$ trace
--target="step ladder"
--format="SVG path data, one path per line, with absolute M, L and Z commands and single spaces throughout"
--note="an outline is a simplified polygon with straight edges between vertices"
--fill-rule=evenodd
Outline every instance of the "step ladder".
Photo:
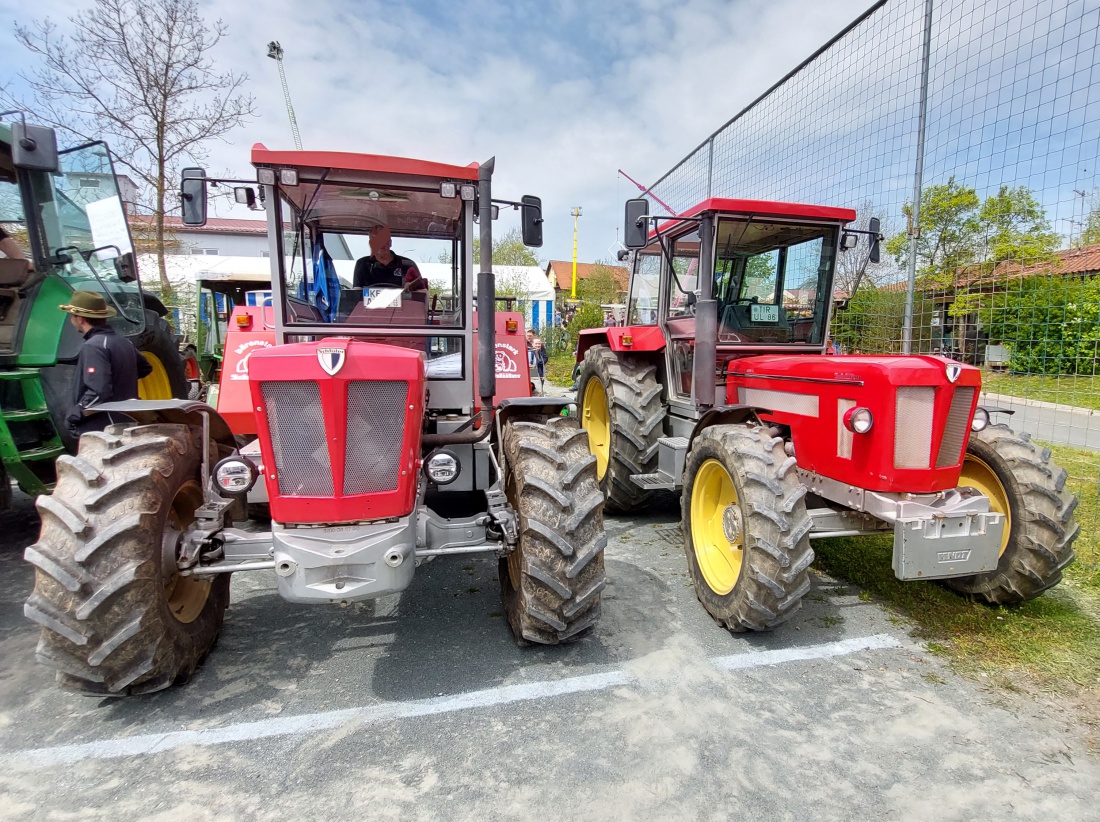
M 689 444 L 688 437 L 663 437 L 658 440 L 658 470 L 653 473 L 631 475 L 630 479 L 636 485 L 647 490 L 681 491 L 684 462 Z
M 57 432 L 43 393 L 38 371 L 33 369 L 18 369 L 9 371 L 0 371 L 0 379 L 8 383 L 15 382 L 18 386 L 17 394 L 22 398 L 22 402 L 7 403 L 0 407 L 0 420 L 4 421 L 0 429 L 0 453 L 10 479 L 15 479 L 24 492 L 33 495 L 52 492 L 55 482 L 51 480 L 44 479 L 42 475 L 52 475 L 52 472 L 32 469 L 30 463 L 54 460 L 66 450 Z M 45 420 L 48 424 L 49 436 L 40 437 L 36 446 L 20 448 L 13 435 L 11 425 Z

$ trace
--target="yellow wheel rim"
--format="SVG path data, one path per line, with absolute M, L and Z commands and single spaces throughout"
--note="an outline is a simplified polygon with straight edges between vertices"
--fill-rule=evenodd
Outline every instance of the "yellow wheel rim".
M 199 483 L 192 481 L 183 485 L 176 494 L 172 502 L 165 527 L 166 544 L 162 556 L 162 573 L 165 583 L 165 595 L 169 609 L 178 621 L 185 624 L 192 622 L 200 615 L 207 601 L 212 583 L 211 578 L 197 578 L 193 576 L 181 576 L 175 566 L 176 555 L 175 538 L 183 533 L 195 520 L 194 512 L 204 501 Z
M 999 555 L 1003 555 L 1009 541 L 1012 524 L 1012 517 L 1008 499 L 1008 493 L 994 471 L 987 463 L 970 453 L 966 453 L 958 486 L 967 486 L 977 489 L 989 499 L 991 510 L 1006 516 Z
M 735 486 L 729 473 L 720 461 L 708 458 L 700 467 L 696 474 L 692 489 L 689 524 L 696 561 L 708 587 L 717 594 L 724 595 L 732 591 L 740 576 L 744 557 L 744 538 L 741 510 Z
M 167 371 L 162 361 L 154 354 L 147 352 L 141 352 L 152 368 L 152 372 L 147 376 L 139 381 L 138 390 L 140 399 L 144 400 L 161 399 L 173 399 L 172 390 Z
M 582 405 L 582 426 L 588 433 L 590 451 L 596 457 L 598 479 L 602 480 L 606 474 L 610 457 L 611 446 L 610 442 L 611 436 L 610 413 L 606 391 L 601 381 L 595 377 L 591 377 L 586 384 Z

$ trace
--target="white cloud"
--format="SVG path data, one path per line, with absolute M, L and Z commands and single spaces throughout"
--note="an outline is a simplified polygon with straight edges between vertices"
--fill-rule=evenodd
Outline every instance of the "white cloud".
M 572 247 L 570 208 L 581 204 L 580 255 L 582 261 L 608 257 L 622 219 L 622 202 L 637 190 L 615 173 L 620 168 L 644 183 L 653 182 L 717 128 L 866 8 L 866 0 L 748 2 L 744 0 L 699 0 L 590 3 L 577 0 L 505 3 L 477 0 L 449 3 L 382 3 L 371 0 L 272 0 L 262 3 L 222 0 L 202 3 L 209 21 L 220 17 L 230 28 L 216 55 L 220 66 L 248 72 L 260 119 L 232 135 L 232 143 L 211 146 L 210 167 L 250 176 L 249 149 L 255 141 L 276 149 L 293 146 L 276 66 L 266 55 L 266 42 L 278 38 L 286 52 L 285 65 L 303 142 L 309 148 L 396 154 L 461 164 L 497 156 L 496 193 L 509 197 L 529 193 L 543 197 L 546 218 L 543 258 L 569 258 Z M 11 80 L 23 56 L 10 28 L 0 33 L 0 82 Z M 42 0 L 34 6 L 36 16 L 50 15 L 60 22 L 78 6 L 70 1 Z M 0 0 L 0 19 L 25 18 L 25 4 Z

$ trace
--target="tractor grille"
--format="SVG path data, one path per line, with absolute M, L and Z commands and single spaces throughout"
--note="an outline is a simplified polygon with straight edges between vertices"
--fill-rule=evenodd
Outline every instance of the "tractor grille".
M 348 384 L 346 453 L 343 494 L 348 495 L 363 494 L 395 490 L 398 486 L 401 451 L 405 430 L 408 383 L 399 381 L 357 381 Z
M 280 494 L 296 496 L 333 496 L 332 475 L 318 384 L 313 381 L 272 381 L 261 384 L 270 434 L 275 457 L 279 490 Z
M 895 423 L 894 466 L 900 469 L 926 469 L 930 468 L 935 391 L 934 387 L 922 387 L 906 386 L 897 388 Z
M 974 387 L 963 386 L 956 389 L 953 397 L 947 422 L 944 430 L 936 465 L 937 468 L 945 468 L 956 464 L 961 460 L 963 443 L 967 433 L 970 409 L 975 391 Z

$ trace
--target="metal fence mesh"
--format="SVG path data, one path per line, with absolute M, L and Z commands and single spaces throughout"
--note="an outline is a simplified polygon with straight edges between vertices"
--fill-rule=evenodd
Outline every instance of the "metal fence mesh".
M 778 200 L 854 207 L 859 229 L 878 216 L 886 241 L 882 263 L 870 266 L 852 294 L 865 246 L 841 255 L 835 288 L 850 304 L 833 315 L 832 334 L 844 350 L 865 353 L 902 352 L 916 171 L 925 33 L 929 33 L 927 108 L 911 341 L 913 353 L 942 353 L 984 368 L 983 385 L 987 403 L 1014 410 L 1011 425 L 1055 446 L 1079 494 L 1100 497 L 1100 140 L 1100 3 L 1062 0 L 933 0 L 930 16 L 927 0 L 891 0 L 876 5 L 815 55 L 706 140 L 650 189 L 651 213 L 680 212 L 710 196 Z M 1099 560 L 1094 543 L 1083 540 L 1083 559 Z

